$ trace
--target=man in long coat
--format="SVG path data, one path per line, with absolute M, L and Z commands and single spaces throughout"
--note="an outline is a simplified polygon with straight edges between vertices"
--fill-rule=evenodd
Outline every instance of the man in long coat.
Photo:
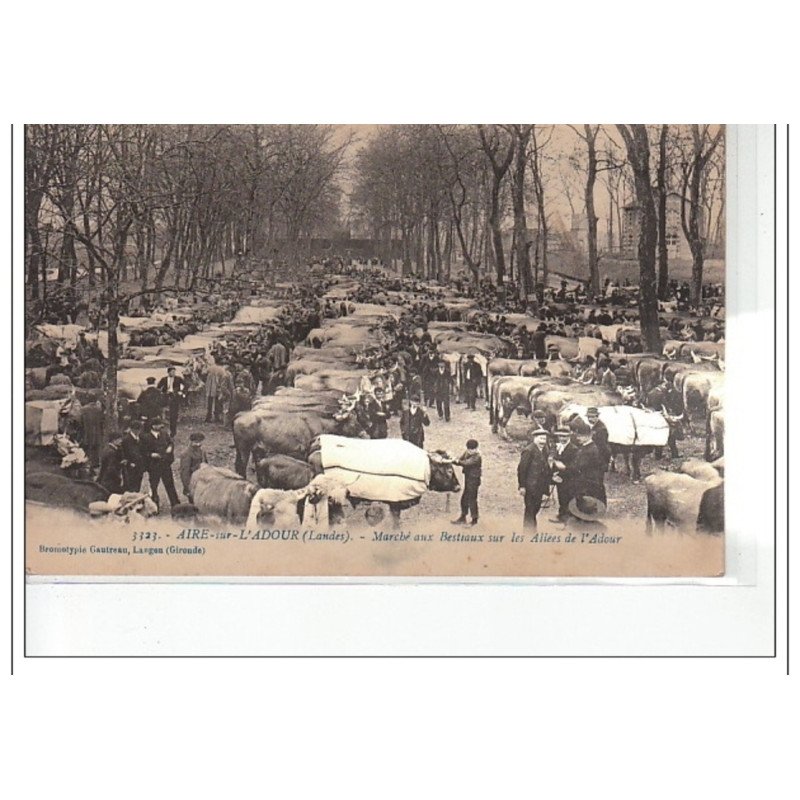
M 591 427 L 578 417 L 570 425 L 577 450 L 574 457 L 563 474 L 565 478 L 571 484 L 571 494 L 572 498 L 584 496 L 592 497 L 607 505 L 607 500 L 604 482 L 605 465 L 597 446 L 591 439 Z
M 178 417 L 181 399 L 185 396 L 185 385 L 182 377 L 177 375 L 175 367 L 168 367 L 167 372 L 167 376 L 161 378 L 157 385 L 158 390 L 164 395 L 164 401 L 168 409 L 170 429 L 170 435 L 174 437 L 177 431 Z
M 82 432 L 80 443 L 87 455 L 92 466 L 95 467 L 99 464 L 100 452 L 103 437 L 104 415 L 102 406 L 99 401 L 93 401 L 83 406 L 81 412 L 81 428 Z
M 568 504 L 574 495 L 574 475 L 571 471 L 571 466 L 578 451 L 578 447 L 572 440 L 572 432 L 568 429 L 560 429 L 556 431 L 557 442 L 554 457 L 554 467 L 553 480 L 556 485 L 558 501 L 558 512 L 556 517 L 551 519 L 552 522 L 564 522 L 569 516 Z
M 450 397 L 451 377 L 448 363 L 444 361 L 438 361 L 437 370 L 432 379 L 433 394 L 435 399 L 437 412 L 440 419 L 444 419 L 446 422 L 450 422 Z
M 609 434 L 606 425 L 600 420 L 599 411 L 596 407 L 590 407 L 587 411 L 587 417 L 591 430 L 591 438 L 596 446 L 605 470 L 607 470 L 611 456 L 611 450 L 609 444 Z
M 165 401 L 164 394 L 155 386 L 156 380 L 152 377 L 147 377 L 147 387 L 142 391 L 137 399 L 137 406 L 142 416 L 150 420 L 161 416 Z
M 543 497 L 549 493 L 552 471 L 548 459 L 547 446 L 548 434 L 545 429 L 540 428 L 533 431 L 531 435 L 532 441 L 522 451 L 517 471 L 519 493 L 524 499 L 524 507 L 523 530 L 535 531 L 537 526 L 536 517 L 541 507 Z
M 403 439 L 421 448 L 424 448 L 424 437 L 425 439 L 424 426 L 430 425 L 430 420 L 427 414 L 420 405 L 418 396 L 410 400 L 408 409 L 402 411 L 400 419 L 401 434 Z
M 483 378 L 483 372 L 480 365 L 476 362 L 473 354 L 468 354 L 462 371 L 465 399 L 467 406 L 470 410 L 475 410 L 477 393 L 480 382 Z
M 205 391 L 207 404 L 206 423 L 212 422 L 212 412 L 214 421 L 218 422 L 222 422 L 223 404 L 223 399 L 225 395 L 225 387 L 229 376 L 223 366 L 219 365 L 215 362 L 209 366 L 205 384 Z
M 158 492 L 159 484 L 163 483 L 169 499 L 171 507 L 177 505 L 179 501 L 174 482 L 172 467 L 174 459 L 174 445 L 172 439 L 164 429 L 163 419 L 157 418 L 151 422 L 151 430 L 144 433 L 142 437 L 142 449 L 151 489 L 152 498 L 156 505 L 160 505 Z
M 122 455 L 121 448 L 122 434 L 115 433 L 110 436 L 108 444 L 103 450 L 100 459 L 100 468 L 97 482 L 111 493 L 116 494 L 122 493 L 123 489 L 122 470 Z
M 140 492 L 144 470 L 144 460 L 141 449 L 141 422 L 137 419 L 133 419 L 122 437 L 121 448 L 123 479 L 123 487 L 126 492 Z

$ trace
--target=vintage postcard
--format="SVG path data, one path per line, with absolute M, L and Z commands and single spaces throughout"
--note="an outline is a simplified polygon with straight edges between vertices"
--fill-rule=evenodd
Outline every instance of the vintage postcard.
M 472 124 L 444 125 L 38 125 L 25 127 L 25 435 L 26 569 L 29 576 L 332 578 L 711 577 L 725 575 L 724 436 L 726 265 L 726 131 L 723 125 Z

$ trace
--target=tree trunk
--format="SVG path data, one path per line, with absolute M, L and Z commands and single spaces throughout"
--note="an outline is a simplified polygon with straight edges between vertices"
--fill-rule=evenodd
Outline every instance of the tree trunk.
M 690 195 L 688 229 L 688 238 L 692 256 L 691 304 L 694 309 L 700 308 L 702 298 L 702 288 L 704 261 L 704 251 L 702 238 L 700 232 L 700 186 L 702 171 L 702 164 L 695 162 L 690 182 Z
M 491 189 L 489 224 L 491 231 L 492 246 L 494 257 L 495 273 L 498 286 L 504 283 L 506 270 L 502 234 L 499 198 L 500 192 L 500 184 L 495 180 Z
M 585 208 L 587 220 L 587 243 L 590 286 L 590 293 L 597 298 L 601 292 L 597 242 L 597 218 L 595 210 L 594 193 L 597 171 L 597 159 L 595 143 L 597 132 L 592 130 L 590 125 L 585 125 L 588 161 L 587 166 L 587 177 L 585 187 Z
M 42 248 L 40 235 L 38 227 L 38 221 L 31 221 L 26 218 L 26 228 L 25 232 L 28 240 L 27 255 L 27 279 L 32 299 L 38 299 L 40 294 L 39 279 L 40 270 L 39 268 Z
M 658 298 L 663 301 L 668 300 L 669 294 L 668 254 L 666 239 L 667 225 L 667 194 L 666 177 L 667 155 L 666 150 L 668 126 L 662 124 L 659 140 L 659 158 L 656 177 L 656 192 L 658 200 Z
M 653 195 L 650 168 L 650 151 L 646 125 L 618 125 L 617 128 L 625 142 L 634 176 L 634 185 L 638 204 L 641 210 L 641 220 L 638 245 L 639 275 L 639 305 L 641 334 L 644 347 L 647 352 L 661 353 L 661 343 L 659 327 L 656 266 L 657 216 Z
M 515 166 L 512 182 L 512 196 L 514 215 L 514 242 L 517 272 L 519 279 L 519 297 L 523 302 L 528 303 L 528 295 L 532 295 L 534 290 L 529 253 L 529 245 L 527 239 L 527 224 L 525 212 L 525 172 L 527 160 L 527 146 L 532 126 L 516 126 L 517 139 L 514 157 Z
M 117 375 L 119 355 L 118 335 L 117 334 L 120 314 L 117 294 L 119 286 L 109 287 L 109 298 L 106 315 L 108 339 L 108 353 L 105 374 L 106 381 L 105 394 L 105 415 L 104 436 L 106 440 L 110 433 L 116 430 L 118 422 L 117 406 L 118 399 Z

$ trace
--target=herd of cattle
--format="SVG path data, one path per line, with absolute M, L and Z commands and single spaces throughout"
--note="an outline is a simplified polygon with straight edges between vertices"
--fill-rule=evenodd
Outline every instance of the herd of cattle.
M 633 460 L 633 479 L 637 478 L 642 457 L 668 441 L 640 439 L 636 422 L 644 412 L 661 432 L 682 428 L 705 430 L 705 461 L 687 459 L 676 472 L 657 470 L 645 479 L 648 524 L 717 533 L 723 531 L 724 342 L 667 340 L 662 355 L 625 352 L 631 325 L 601 326 L 591 342 L 584 337 L 547 335 L 548 361 L 544 369 L 540 360 L 516 358 L 514 348 L 505 337 L 475 329 L 469 318 L 476 313 L 468 298 L 440 294 L 449 319 L 434 319 L 414 328 L 414 334 L 436 345 L 437 357 L 448 364 L 453 392 L 463 400 L 463 370 L 468 356 L 479 364 L 485 378 L 478 392 L 485 400 L 491 432 L 506 437 L 513 415 L 536 416 L 552 431 L 566 424 L 566 416 L 596 406 L 602 415 L 609 409 L 629 409 L 634 433 L 617 440 L 610 431 L 611 450 Z M 363 355 L 376 350 L 411 369 L 412 356 L 396 343 L 397 326 L 409 323 L 409 308 L 420 300 L 412 292 L 382 291 L 379 302 L 354 302 L 360 284 L 357 277 L 332 276 L 323 299 L 349 302 L 348 315 L 322 319 L 292 351 L 280 384 L 273 392 L 256 398 L 251 409 L 238 414 L 232 422 L 237 472 L 205 464 L 191 478 L 192 504 L 172 509 L 176 516 L 195 514 L 269 526 L 289 526 L 325 506 L 324 520 L 332 524 L 341 517 L 343 503 L 368 502 L 368 513 L 377 514 L 376 502 L 383 501 L 397 520 L 401 510 L 420 500 L 398 491 L 397 482 L 411 478 L 402 474 L 402 466 L 379 476 L 384 495 L 359 495 L 359 481 L 327 475 L 321 443 L 338 436 L 354 442 L 368 438 L 356 412 L 359 397 L 374 390 L 376 372 Z M 600 349 L 613 366 L 625 363 L 632 379 L 614 390 L 580 380 L 580 362 Z M 446 453 L 425 451 L 425 488 L 435 491 L 457 491 L 460 485 Z M 53 480 L 41 477 L 28 487 L 28 498 L 48 500 L 59 493 L 70 498 L 62 505 L 85 505 L 85 487 L 59 485 L 54 495 Z M 641 409 L 642 399 L 665 385 L 681 402 L 680 414 L 661 409 Z M 135 358 L 122 363 L 130 373 L 119 380 L 122 391 L 134 394 L 147 369 L 137 363 Z M 356 464 L 350 471 L 375 476 L 372 465 L 360 467 Z M 521 315 L 514 322 L 535 327 L 539 320 Z M 258 300 L 250 301 L 254 319 L 258 320 Z M 193 351 L 171 345 L 169 353 Z M 254 480 L 248 479 L 250 460 L 254 462 Z M 192 344 L 207 347 L 202 334 Z M 263 308 L 279 305 L 274 299 L 264 301 Z

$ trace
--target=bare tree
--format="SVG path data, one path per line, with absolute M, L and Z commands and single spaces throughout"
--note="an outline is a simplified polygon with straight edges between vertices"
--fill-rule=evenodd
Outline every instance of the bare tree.
M 584 204 L 587 228 L 587 249 L 590 289 L 592 295 L 599 296 L 601 292 L 598 239 L 598 220 L 595 204 L 595 190 L 598 173 L 619 168 L 619 164 L 611 159 L 611 149 L 606 149 L 604 158 L 598 153 L 598 138 L 603 126 L 584 124 L 581 129 L 574 126 L 569 126 L 583 142 L 585 146 L 585 162 L 575 157 L 572 162 L 576 168 L 582 170 L 585 176 L 584 191 Z
M 472 283 L 478 285 L 484 245 L 484 231 L 486 226 L 482 216 L 481 201 L 486 180 L 483 164 L 464 129 L 453 126 L 435 126 L 447 158 L 442 160 L 441 170 L 442 180 L 450 204 L 454 230 L 459 243 L 464 261 L 470 272 Z
M 666 301 L 669 295 L 669 275 L 667 241 L 667 144 L 669 125 L 661 125 L 659 134 L 658 151 L 659 155 L 656 172 L 656 196 L 658 200 L 657 212 L 658 216 L 658 295 L 659 299 Z
M 515 139 L 507 134 L 500 125 L 477 125 L 482 148 L 491 165 L 492 177 L 488 218 L 491 234 L 497 283 L 502 284 L 505 279 L 505 259 L 502 235 L 502 212 L 500 204 L 502 185 L 514 157 Z
M 691 305 L 698 309 L 702 300 L 702 290 L 704 259 L 706 242 L 701 225 L 702 209 L 701 187 L 710 161 L 724 135 L 724 126 L 720 126 L 713 137 L 710 132 L 711 126 L 692 124 L 691 129 L 691 143 L 684 143 L 684 157 L 681 165 L 682 181 L 681 224 L 692 254 Z
M 650 145 L 646 125 L 615 125 L 626 146 L 629 162 L 633 172 L 636 195 L 640 216 L 638 251 L 639 269 L 639 303 L 641 334 L 645 349 L 649 352 L 660 353 L 662 345 L 660 337 L 658 308 L 656 264 L 657 216 L 652 188 L 652 180 L 650 164 Z
M 527 163 L 527 156 L 533 125 L 514 124 L 505 127 L 514 138 L 514 168 L 512 174 L 511 192 L 514 217 L 514 240 L 515 258 L 519 283 L 519 296 L 522 301 L 535 303 L 534 294 L 535 287 L 530 262 L 525 203 L 525 182 Z

